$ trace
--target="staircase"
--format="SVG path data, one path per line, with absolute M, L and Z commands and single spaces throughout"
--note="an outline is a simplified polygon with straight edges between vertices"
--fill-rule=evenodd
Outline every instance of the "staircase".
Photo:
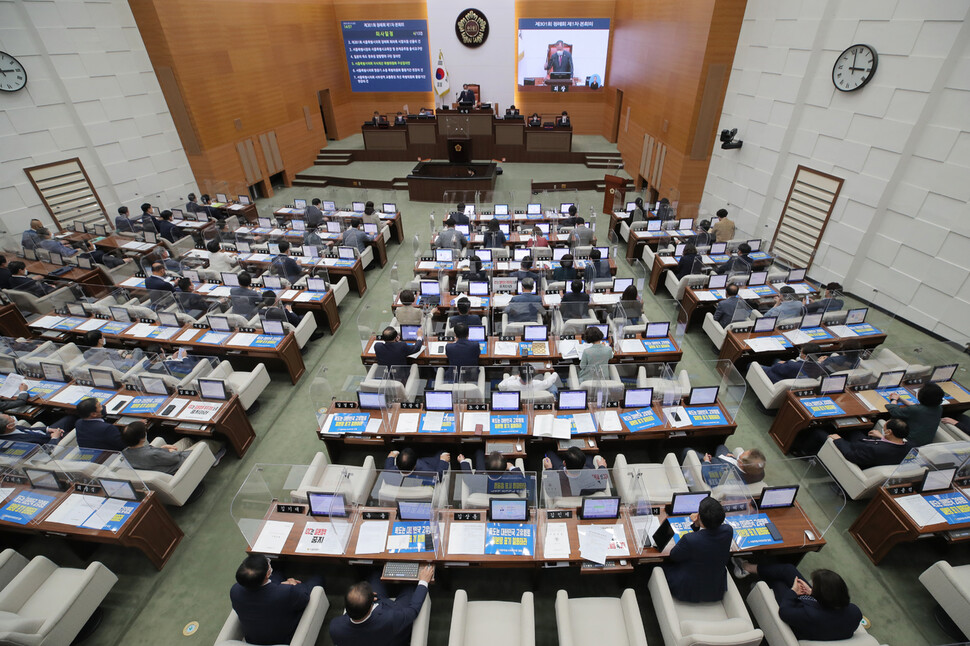
M 618 170 L 623 168 L 623 162 L 621 153 L 605 152 L 596 152 L 594 153 L 586 153 L 585 158 L 585 164 L 587 168 L 610 170 Z
M 344 151 L 329 151 L 326 149 L 321 149 L 314 162 L 314 165 L 349 165 L 353 160 L 353 153 Z
M 292 185 L 295 186 L 321 188 L 326 188 L 329 184 L 328 178 L 318 176 L 303 174 L 297 174 L 294 178 Z

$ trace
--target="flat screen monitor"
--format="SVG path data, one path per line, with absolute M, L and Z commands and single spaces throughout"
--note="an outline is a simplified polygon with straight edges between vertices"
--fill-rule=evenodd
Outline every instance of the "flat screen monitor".
M 489 498 L 488 520 L 495 522 L 524 522 L 529 518 L 528 499 Z
M 436 281 L 420 281 L 420 293 L 422 297 L 431 296 L 436 297 L 440 296 L 440 284 Z
M 846 319 L 846 325 L 857 324 L 863 323 L 865 321 L 868 310 L 868 308 L 859 308 L 855 309 L 850 309 L 847 314 Z
M 453 391 L 440 391 L 430 390 L 424 392 L 425 402 L 425 409 L 429 411 L 452 411 L 454 408 L 453 395 Z
M 279 243 L 269 242 L 267 246 L 268 248 L 268 253 L 272 255 L 280 255 Z
M 753 328 L 753 332 L 769 332 L 774 330 L 777 321 L 777 317 L 762 317 L 755 320 Z
M 950 488 L 952 480 L 956 472 L 956 466 L 951 468 L 931 469 L 926 471 L 918 490 L 922 493 L 944 490 Z
M 469 294 L 473 296 L 485 297 L 489 296 L 489 286 L 488 281 L 469 281 L 468 286 Z
M 64 372 L 64 368 L 59 364 L 46 362 L 41 362 L 40 365 L 42 373 L 46 380 L 61 382 L 66 382 L 67 380 Z
M 633 285 L 634 278 L 613 278 L 613 292 L 618 293 L 623 293 L 627 287 Z
M 282 284 L 280 276 L 264 275 L 262 278 L 263 286 L 265 289 L 274 290 L 278 290 L 282 288 Z
M 342 247 L 338 247 L 338 258 L 342 260 L 354 260 L 356 257 L 356 249 L 353 247 L 340 246 Z
M 633 211 L 637 208 L 636 201 L 626 202 L 625 210 L 628 214 L 629 213 Z
M 98 478 L 98 481 L 107 497 L 132 501 L 138 500 L 133 486 L 131 482 L 126 480 L 107 478 Z
M 358 404 L 360 409 L 365 410 L 378 410 L 387 408 L 386 397 L 384 393 L 365 392 L 357 391 Z
M 579 516 L 581 520 L 612 519 L 618 519 L 620 508 L 620 499 L 618 496 L 610 497 L 583 497 Z
M 527 325 L 524 329 L 524 335 L 523 337 L 524 341 L 546 341 L 548 337 L 548 333 L 547 326 L 543 325 Z
M 75 221 L 74 224 L 74 231 L 80 233 L 86 233 L 86 230 L 84 222 L 79 221 Z
M 663 338 L 668 336 L 670 324 L 669 322 L 658 322 L 654 323 L 648 323 L 645 332 L 645 338 Z
M 678 221 L 677 228 L 681 230 L 692 231 L 694 226 L 694 222 L 693 218 L 683 218 Z
M 64 261 L 60 253 L 54 252 L 50 252 L 49 256 L 51 264 L 60 265 L 64 265 Z
M 228 201 L 227 196 L 226 194 L 217 193 L 216 196 L 216 202 L 220 203 L 224 203 Z
M 240 240 L 236 242 L 236 248 L 239 253 L 251 253 L 251 245 L 249 241 Z
M 198 378 L 198 382 L 200 395 L 203 399 L 208 399 L 224 401 L 229 400 L 229 395 L 224 381 L 219 379 Z
M 176 314 L 172 312 L 157 312 L 156 314 L 158 318 L 159 323 L 164 326 L 175 327 L 181 327 Z
M 263 318 L 261 321 L 261 325 L 263 333 L 268 335 L 281 336 L 285 335 L 285 329 L 282 321 Z
M 557 393 L 557 410 L 587 410 L 587 396 L 588 394 L 586 390 L 562 390 Z
M 373 223 L 363 223 L 363 229 L 364 233 L 377 236 L 378 232 L 378 225 Z
M 99 236 L 105 236 L 108 234 L 107 225 L 103 224 L 95 224 L 94 227 L 95 234 Z
M 396 203 L 382 203 L 382 212 L 385 214 L 393 214 L 397 213 L 397 208 Z
M 806 272 L 807 270 L 804 268 L 799 268 L 795 269 L 791 269 L 789 272 L 789 282 L 800 282 L 805 280 Z
M 693 493 L 673 493 L 671 505 L 671 516 L 684 516 L 699 512 L 699 506 L 704 499 L 710 496 L 710 492 L 697 492 Z
M 92 269 L 93 265 L 92 261 L 90 257 L 86 255 L 78 255 L 77 259 L 79 267 L 86 269 Z
M 653 394 L 653 388 L 635 388 L 624 391 L 624 400 L 623 404 L 624 408 L 643 408 L 652 406 Z
M 572 251 L 568 248 L 564 247 L 555 247 L 553 250 L 553 260 L 557 261 L 561 261 L 564 256 L 569 254 Z
M 847 375 L 837 375 L 835 376 L 828 376 L 823 378 L 821 384 L 819 392 L 820 395 L 829 395 L 842 393 L 845 389 L 848 377 Z
M 800 327 L 805 329 L 818 327 L 822 324 L 823 312 L 818 312 L 816 313 L 804 315 Z
M 880 389 L 895 388 L 901 385 L 906 370 L 899 370 L 897 371 L 885 371 L 880 374 L 875 388 Z
M 548 236 L 550 232 L 550 225 L 547 223 L 538 223 L 534 226 L 536 226 L 544 236 Z
M 679 257 L 683 255 L 685 251 L 686 247 L 686 243 L 680 243 L 675 246 L 674 255 Z
M 174 209 L 171 209 L 173 215 L 173 219 L 176 220 L 180 220 L 184 219 L 184 214 L 182 210 L 173 208 Z
M 311 258 L 315 258 L 319 257 L 319 250 L 317 246 L 312 244 L 307 244 L 301 248 L 304 254 L 304 255 Z M 296 253 L 296 247 L 293 248 L 294 253 Z
M 414 501 L 398 501 L 397 519 L 401 521 L 427 521 L 431 519 L 432 507 L 432 502 Z
M 343 518 L 348 516 L 346 501 L 343 494 L 318 492 L 307 492 L 310 511 L 310 516 L 325 517 L 338 517 Z
M 598 329 L 602 334 L 604 339 L 608 338 L 608 325 L 604 324 L 591 324 L 586 326 L 586 330 L 593 328 Z
M 67 308 L 69 313 L 74 316 L 84 317 L 88 315 L 87 314 L 82 304 L 78 303 L 68 303 Z
M 938 383 L 952 380 L 956 370 L 958 368 L 958 364 L 951 364 L 947 365 L 934 367 L 929 380 L 930 383 Z
M 755 271 L 750 274 L 748 281 L 748 286 L 758 286 L 766 284 L 768 272 L 766 271 Z
M 183 276 L 189 278 L 190 282 L 194 283 L 198 283 L 202 282 L 200 276 L 196 270 L 183 269 Z
M 725 287 L 727 280 L 727 276 L 723 274 L 710 274 L 708 281 L 708 289 L 721 289 Z
M 301 232 L 306 230 L 306 224 L 304 220 L 300 219 L 292 219 L 291 222 L 291 226 L 293 231 L 301 231 Z
M 760 510 L 768 509 L 785 508 L 790 507 L 794 504 L 799 487 L 799 485 L 792 485 L 788 486 L 783 486 L 765 487 L 762 491 L 758 504 Z
M 322 210 L 328 212 L 332 212 L 337 211 L 335 201 L 331 201 L 323 201 L 323 206 Z
M 722 242 L 711 243 L 711 247 L 709 253 L 712 255 L 722 255 L 726 253 L 727 243 Z
M 656 232 L 661 231 L 662 227 L 662 221 L 657 219 L 649 220 L 647 222 L 646 230 L 649 232 Z
M 153 244 L 158 242 L 158 234 L 155 232 L 145 230 L 147 231 L 143 231 L 144 241 L 148 243 L 152 243 Z
M 168 395 L 169 393 L 168 388 L 164 381 L 160 378 L 140 375 L 139 380 L 143 391 L 153 395 Z
M 477 256 L 480 261 L 484 263 L 488 263 L 492 262 L 492 253 L 491 249 L 477 249 L 471 255 Z
M 435 262 L 445 262 L 449 263 L 453 262 L 454 258 L 454 250 L 449 248 L 442 248 L 438 249 L 435 249 Z
M 307 200 L 305 199 L 294 199 L 294 208 L 297 209 L 305 209 L 307 206 Z
M 109 311 L 113 319 L 117 321 L 126 322 L 131 322 L 131 318 L 129 312 L 125 308 L 114 306 L 109 306 Z
M 257 217 L 257 223 L 258 227 L 263 228 L 273 228 L 273 223 L 270 218 L 262 217 Z
M 98 388 L 112 389 L 116 387 L 117 383 L 114 377 L 114 373 L 110 369 L 94 368 L 89 368 L 89 373 L 94 386 Z
M 486 338 L 485 327 L 480 325 L 474 325 L 468 327 L 469 335 L 469 340 L 476 342 L 485 342 Z
M 513 260 L 517 262 L 521 262 L 524 258 L 531 257 L 531 249 L 517 247 L 513 249 Z
M 605 261 L 609 259 L 610 255 L 610 251 L 609 247 L 596 247 L 594 248 L 600 251 L 601 260 Z
M 249 196 L 239 195 L 236 197 L 238 198 L 238 202 L 243 205 L 247 205 L 251 204 L 251 201 Z
M 519 391 L 505 391 L 491 390 L 491 411 L 498 412 L 521 411 L 521 400 Z
M 326 221 L 326 228 L 328 233 L 341 233 L 341 226 L 340 222 L 336 221 Z
M 692 406 L 708 406 L 716 403 L 719 390 L 719 386 L 711 386 L 707 387 L 691 387 L 688 404 Z
M 24 472 L 31 484 L 34 488 L 55 490 L 60 491 L 62 488 L 58 481 L 54 472 L 44 469 L 39 469 L 25 468 Z
M 363 213 L 365 209 L 365 202 L 352 202 L 352 211 L 356 213 Z
M 37 260 L 37 253 L 35 249 L 23 247 L 24 257 L 29 260 Z
M 541 215 L 541 204 L 535 203 L 529 203 L 527 206 L 527 214 L 532 215 Z
M 562 203 L 560 204 L 559 213 L 562 214 L 568 214 L 569 212 L 570 207 L 575 206 L 575 204 L 573 203 Z
M 669 543 L 671 539 L 675 536 L 675 532 L 669 520 L 670 519 L 665 519 L 651 537 L 654 546 L 659 550 L 663 551 Z
M 755 239 L 753 240 L 748 240 L 747 243 L 751 248 L 751 252 L 755 252 L 760 250 L 762 241 L 759 239 Z
M 221 272 L 220 274 L 223 285 L 233 287 L 239 286 L 238 275 L 232 272 Z
M 228 317 L 216 315 L 207 315 L 207 321 L 211 330 L 226 332 L 231 331 L 231 327 L 228 320 Z
M 326 279 L 322 278 L 312 278 L 308 277 L 306 281 L 307 290 L 312 291 L 323 292 L 327 291 Z
M 412 341 L 417 339 L 418 335 L 418 331 L 420 330 L 421 325 L 401 325 L 401 334 L 402 340 L 408 341 Z
M 510 225 L 507 223 L 500 223 L 499 226 L 500 231 L 506 236 L 510 236 Z
M 493 211 L 494 215 L 500 215 L 507 216 L 509 213 L 509 204 L 494 204 Z

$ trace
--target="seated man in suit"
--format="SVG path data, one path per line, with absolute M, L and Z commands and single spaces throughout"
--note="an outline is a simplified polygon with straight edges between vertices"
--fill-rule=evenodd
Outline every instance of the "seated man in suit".
M 520 268 L 511 274 L 512 276 L 521 281 L 528 278 L 538 284 L 540 278 L 538 273 L 533 270 L 534 261 L 531 255 L 526 255 L 520 262 Z
M 588 318 L 589 310 L 590 296 L 585 291 L 585 285 L 583 281 L 578 279 L 573 279 L 570 284 L 570 291 L 563 295 L 560 306 L 560 312 L 563 320 Z
M 110 349 L 105 349 L 105 340 L 101 331 L 97 330 L 90 330 L 83 335 L 80 340 L 80 345 L 89 347 L 84 352 L 84 360 L 95 367 L 107 364 L 122 372 L 127 372 L 144 359 L 144 350 L 138 346 L 130 350 Z
M 573 227 L 577 225 L 578 217 L 578 210 L 574 203 L 568 208 L 567 216 L 560 219 L 558 225 L 561 231 L 563 227 Z
M 455 228 L 456 222 L 454 219 L 454 214 L 451 214 L 444 222 L 445 229 L 439 231 L 433 245 L 436 248 L 444 249 L 447 248 L 458 250 L 465 248 L 468 243 L 466 237 L 459 231 Z
M 465 212 L 466 204 L 462 202 L 456 204 L 456 210 L 451 212 L 449 216 L 454 222 L 454 224 L 469 225 L 470 223 L 470 217 Z
M 11 275 L 10 282 L 10 289 L 28 292 L 36 296 L 41 297 L 54 291 L 54 287 L 26 275 L 26 268 L 24 262 L 18 260 L 10 263 L 9 267 Z
M 752 309 L 748 303 L 739 297 L 740 286 L 734 283 L 729 283 L 724 290 L 727 297 L 719 302 L 713 314 L 714 320 L 724 328 L 731 323 L 746 320 L 750 315 Z
M 67 431 L 56 426 L 44 427 L 33 427 L 26 425 L 18 425 L 16 419 L 8 415 L 0 414 L 0 441 L 23 442 L 35 444 L 57 444 Z
M 809 360 L 809 355 L 818 354 L 821 349 L 819 345 L 814 343 L 808 343 L 800 348 L 800 353 L 798 358 L 785 361 L 780 360 L 768 367 L 764 368 L 765 373 L 772 383 L 777 383 L 783 380 L 797 378 L 800 373 L 805 370 L 806 376 L 815 377 L 820 376 L 821 372 L 805 366 L 807 361 L 809 366 L 813 365 Z M 822 356 L 817 358 L 819 365 L 828 357 Z
M 152 292 L 165 292 L 174 293 L 176 290 L 173 284 L 166 279 L 166 266 L 161 262 L 156 262 L 151 265 L 151 274 L 145 278 L 145 288 Z M 155 293 L 152 297 L 153 304 L 159 295 Z
M 448 320 L 448 325 L 453 331 L 458 324 L 463 324 L 466 326 L 477 326 L 482 325 L 481 316 L 469 314 L 471 306 L 471 301 L 466 297 L 461 297 L 456 301 L 457 315 L 452 315 Z
M 291 244 L 285 240 L 281 240 L 278 244 L 280 254 L 274 258 L 270 266 L 270 270 L 288 281 L 291 285 L 299 280 L 303 274 L 299 264 L 291 257 L 287 255 Z
M 698 231 L 693 240 L 695 247 L 709 247 L 715 240 L 715 235 L 710 232 L 711 224 L 709 220 L 705 219 L 700 221 L 698 224 Z
M 709 453 L 702 454 L 694 449 L 684 449 L 681 453 L 681 462 L 685 459 L 688 452 L 695 452 L 702 465 L 703 476 L 707 485 L 714 486 L 720 483 L 726 470 L 732 470 L 744 484 L 751 484 L 763 481 L 765 477 L 766 456 L 760 449 L 753 449 L 742 451 L 736 457 L 724 444 L 717 446 L 713 456 Z
M 71 257 L 79 253 L 79 250 L 74 248 L 63 245 L 60 241 L 53 239 L 51 232 L 45 229 L 38 233 L 39 242 L 38 247 L 46 250 L 52 253 L 57 253 L 63 258 Z
M 299 325 L 302 320 L 302 316 L 292 311 L 292 309 L 289 305 L 285 305 L 281 302 L 277 302 L 277 296 L 275 292 L 271 290 L 264 290 L 262 294 L 262 304 L 259 313 L 267 319 L 288 323 L 295 328 Z
M 174 475 L 188 456 L 188 452 L 180 450 L 176 445 L 153 446 L 147 442 L 147 425 L 140 420 L 127 425 L 122 432 L 122 438 L 126 446 L 122 453 L 130 466 L 135 469 L 152 470 Z
M 843 288 L 839 282 L 830 282 L 824 286 L 825 290 L 823 297 L 811 302 L 806 305 L 806 313 L 812 314 L 812 313 L 836 311 L 843 309 L 844 305 L 844 300 L 838 297 L 842 292 Z
M 513 295 L 506 310 L 509 322 L 519 323 L 536 321 L 538 314 L 545 312 L 542 302 L 542 298 L 535 293 L 535 281 L 530 277 L 526 277 L 522 279 L 522 293 Z
M 450 380 L 477 378 L 480 355 L 480 346 L 478 341 L 469 341 L 469 327 L 463 323 L 459 323 L 453 327 L 453 332 L 456 338 L 456 342 L 448 343 L 445 348 L 445 353 L 448 360 L 448 365 L 458 368 L 459 375 L 450 375 Z M 470 366 L 477 369 L 469 371 Z M 464 367 L 467 370 L 459 370 Z
M 185 235 L 181 228 L 173 224 L 173 213 L 169 210 L 163 210 L 160 214 L 160 220 L 158 220 L 157 225 L 160 236 L 171 243 L 174 243 Z
M 81 400 L 76 407 L 76 412 L 78 419 L 75 425 L 76 437 L 78 446 L 86 448 L 122 451 L 126 446 L 122 439 L 120 430 L 115 426 L 106 422 L 103 418 L 103 405 L 95 398 L 90 397 Z
M 586 455 L 583 450 L 575 446 L 571 446 L 567 451 L 564 458 L 560 458 L 557 452 L 551 451 L 547 451 L 542 461 L 544 469 L 561 470 L 602 469 L 607 469 L 607 461 L 601 456 Z
M 201 206 L 200 208 L 201 212 L 205 214 L 209 220 L 216 220 L 222 222 L 228 217 L 227 213 L 222 211 L 216 207 L 212 205 L 212 200 L 208 194 L 203 194 L 201 197 Z
M 359 253 L 364 252 L 369 244 L 375 237 L 362 231 L 361 226 L 362 222 L 360 218 L 354 217 L 350 222 L 348 227 L 341 235 L 341 245 L 356 248 Z
M 541 116 L 537 113 L 533 113 L 528 120 L 528 127 L 538 127 L 542 125 Z
M 118 215 L 115 220 L 115 229 L 119 232 L 135 232 L 138 230 L 136 225 L 129 217 L 129 210 L 127 206 L 122 206 L 118 208 Z
M 476 99 L 474 91 L 466 84 L 464 84 L 463 88 L 458 97 L 458 103 L 460 107 L 467 108 L 474 106 Z
M 257 292 L 250 288 L 252 283 L 252 277 L 247 271 L 243 271 L 238 274 L 238 281 L 239 285 L 231 288 L 230 293 L 230 297 L 232 305 L 232 312 L 240 315 L 248 319 L 252 318 L 257 312 L 259 307 L 262 302 L 262 296 Z
M 398 111 L 395 116 L 394 125 L 399 126 L 406 125 L 406 118 L 402 112 Z
M 424 343 L 420 336 L 413 344 L 398 340 L 398 331 L 392 327 L 386 327 L 382 333 L 380 341 L 374 344 L 374 351 L 379 365 L 389 368 L 408 365 L 408 356 L 419 351 Z
M 505 118 L 517 118 L 520 116 L 520 112 L 518 108 L 513 104 L 508 108 L 506 109 L 505 114 Z
M 236 571 L 236 583 L 232 587 L 230 593 L 231 604 L 241 623 L 247 644 L 287 644 L 291 641 L 309 600 L 312 588 L 323 585 L 323 578 L 315 575 L 303 582 L 293 578 L 284 579 L 274 571 L 267 556 L 251 553 L 242 563 Z
M 439 481 L 443 480 L 443 473 L 450 468 L 450 452 L 441 452 L 433 457 L 419 458 L 414 450 L 408 446 L 399 451 L 395 450 L 390 452 L 385 460 L 384 471 L 396 471 L 406 476 L 415 472 L 430 473 L 437 473 Z
M 725 512 L 720 502 L 710 496 L 701 501 L 698 512 L 691 515 L 693 532 L 683 536 L 670 552 L 669 558 L 662 565 L 671 594 L 678 601 L 694 603 L 707 603 L 721 601 L 727 589 L 727 571 L 734 528 L 725 522 Z
M 571 247 L 584 246 L 589 246 L 595 244 L 596 238 L 593 231 L 587 226 L 583 217 L 577 216 L 573 217 L 573 207 L 570 207 L 570 218 L 565 219 L 572 219 L 574 223 L 574 229 L 570 233 L 568 237 L 568 242 Z M 569 226 L 565 222 L 561 222 L 562 226 Z
M 588 280 L 598 280 L 609 279 L 612 273 L 608 259 L 602 259 L 601 251 L 597 248 L 590 249 L 589 261 L 584 270 L 584 277 Z
M 718 274 L 750 273 L 752 269 L 752 261 L 749 257 L 752 248 L 746 242 L 739 245 L 737 251 L 738 255 L 732 257 L 727 261 L 716 267 L 715 271 Z
M 322 201 L 318 198 L 313 198 L 310 205 L 306 209 L 304 213 L 304 221 L 307 229 L 317 229 L 323 222 L 324 216 L 320 206 Z
M 855 464 L 861 469 L 879 466 L 899 465 L 913 447 L 905 440 L 909 435 L 909 428 L 906 422 L 901 419 L 894 418 L 887 421 L 881 434 L 877 431 L 870 431 L 868 435 L 864 435 L 862 431 L 852 431 L 844 438 L 838 434 L 832 434 L 827 437 L 834 438 L 834 444 L 847 460 Z
M 158 230 L 157 220 L 154 216 L 153 206 L 147 202 L 140 205 L 141 213 L 136 220 L 141 231 L 148 231 L 157 232 Z
M 383 117 L 380 115 L 379 111 L 374 111 L 373 115 L 369 122 L 370 124 L 375 126 L 380 124 Z
M 570 125 L 570 120 L 567 111 L 563 110 L 561 114 L 556 120 L 556 125 L 559 126 L 565 127 Z
M 191 280 L 186 277 L 181 277 L 176 282 L 175 299 L 180 306 L 183 312 L 194 318 L 198 318 L 206 312 L 209 308 L 209 304 L 201 295 L 194 293 Z
M 202 207 L 198 204 L 197 200 L 197 196 L 193 193 L 189 193 L 187 197 L 188 201 L 185 205 L 184 210 L 188 213 L 196 213 L 202 211 Z
M 500 451 L 492 451 L 486 456 L 483 449 L 477 449 L 474 458 L 474 471 L 479 472 L 487 471 L 494 472 L 498 472 L 513 471 L 521 474 L 521 470 L 508 460 L 504 456 Z M 466 458 L 463 454 L 458 454 L 459 467 L 463 471 L 472 471 L 471 461 Z
M 345 613 L 333 619 L 328 630 L 335 646 L 406 646 L 410 643 L 412 626 L 420 612 L 428 593 L 428 585 L 434 573 L 434 565 L 422 565 L 419 574 L 419 581 L 416 587 L 398 592 L 396 599 L 391 599 L 378 575 L 372 576 L 369 582 L 361 582 L 352 586 L 345 595 Z

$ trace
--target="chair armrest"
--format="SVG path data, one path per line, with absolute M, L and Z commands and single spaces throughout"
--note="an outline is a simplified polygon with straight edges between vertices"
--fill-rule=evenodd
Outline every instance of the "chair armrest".
M 466 591 L 460 589 L 455 592 L 453 603 L 451 624 L 448 643 L 449 646 L 464 646 L 465 640 L 465 636 L 466 620 L 468 608 L 468 600 Z
M 311 591 L 308 603 L 302 615 L 290 644 L 294 646 L 313 646 L 316 642 L 323 624 L 329 605 L 329 601 L 322 586 L 315 586 Z
M 662 567 L 655 567 L 648 583 L 648 589 L 650 593 L 658 620 L 662 628 L 666 626 L 669 630 L 673 642 L 679 644 L 683 638 L 676 610 L 675 602 L 670 591 Z
M 627 588 L 622 594 L 620 598 L 621 610 L 622 608 L 627 634 L 628 642 L 630 646 L 648 646 L 646 637 L 641 617 L 640 610 L 635 591 L 631 588 Z M 561 641 L 559 646 L 565 646 Z
M 747 604 L 769 643 L 775 646 L 799 646 L 798 641 L 788 625 L 779 616 L 779 607 L 773 592 L 765 582 L 759 580 L 751 590 L 747 598 Z
M 431 599 L 430 595 L 426 595 L 424 602 L 420 611 L 412 626 L 411 635 L 410 646 L 426 646 L 427 642 L 430 623 Z
M 570 364 L 568 370 L 568 378 L 569 388 L 572 390 L 576 390 L 580 388 L 577 369 L 575 364 Z
M 532 591 L 523 592 L 521 603 L 520 630 L 520 646 L 534 646 L 535 642 L 535 622 L 534 599 Z
M 57 565 L 42 555 L 33 558 L 9 584 L 0 591 L 0 611 L 17 612 L 25 600 L 30 598 L 39 588 L 57 569 Z
M 556 617 L 559 646 L 573 646 L 574 642 L 572 634 L 571 619 L 571 614 L 569 604 L 568 593 L 564 590 L 560 589 L 557 593 L 555 604 Z
M 243 642 L 245 635 L 237 614 L 234 610 L 230 610 L 229 616 L 227 618 L 215 641 L 216 646 L 218 646 L 224 642 L 229 642 L 234 641 Z

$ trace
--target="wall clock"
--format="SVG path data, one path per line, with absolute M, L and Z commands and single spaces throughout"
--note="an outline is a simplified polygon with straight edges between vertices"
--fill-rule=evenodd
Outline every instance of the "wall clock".
M 27 74 L 22 64 L 15 58 L 9 54 L 0 51 L 0 91 L 11 92 L 15 92 L 25 87 L 27 80 Z
M 876 72 L 878 61 L 877 53 L 871 46 L 863 44 L 855 44 L 843 51 L 834 64 L 832 74 L 832 81 L 837 89 L 844 92 L 849 92 L 861 89 L 870 81 Z

